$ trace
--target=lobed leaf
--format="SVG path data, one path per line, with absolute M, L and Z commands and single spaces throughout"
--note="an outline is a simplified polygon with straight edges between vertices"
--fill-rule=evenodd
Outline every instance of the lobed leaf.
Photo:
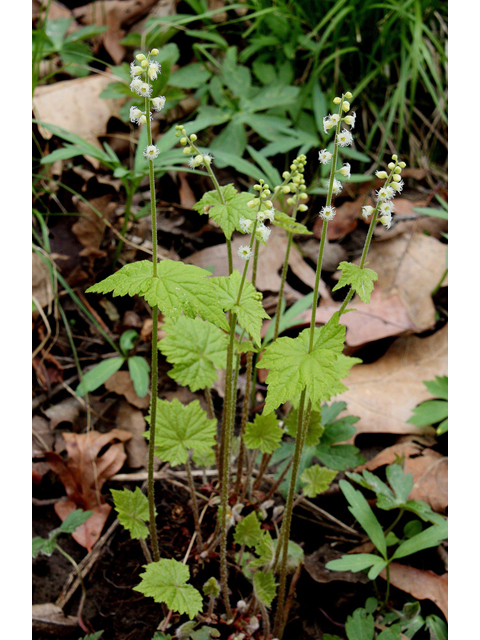
M 234 541 L 238 544 L 244 544 L 247 546 L 252 546 L 256 545 L 261 541 L 262 535 L 261 526 L 255 511 L 253 511 L 239 522 L 236 524 L 234 535 Z
M 316 464 L 304 471 L 300 477 L 301 482 L 304 483 L 303 492 L 306 496 L 312 498 L 326 491 L 333 481 L 338 472 Z
M 149 530 L 145 523 L 149 518 L 149 506 L 147 497 L 142 492 L 138 486 L 133 492 L 127 489 L 119 490 L 110 489 L 114 502 L 116 512 L 117 510 L 118 519 L 124 528 L 128 530 L 133 539 L 146 539 L 149 534 Z
M 339 267 L 342 272 L 340 279 L 337 284 L 331 291 L 335 291 L 345 286 L 350 285 L 358 294 L 363 302 L 368 304 L 370 301 L 370 295 L 373 290 L 374 286 L 373 282 L 379 279 L 375 271 L 366 268 L 362 268 L 357 265 L 343 261 L 339 265 Z
M 372 615 L 367 613 L 364 609 L 356 609 L 351 616 L 348 616 L 345 626 L 345 630 L 347 634 L 348 640 L 373 640 L 374 636 L 374 619 Z
M 271 453 L 278 448 L 283 435 L 283 431 L 280 426 L 274 412 L 268 414 L 256 415 L 253 423 L 247 423 L 244 436 L 244 443 L 250 449 L 258 449 L 263 453 Z
M 227 239 L 230 240 L 234 231 L 239 229 L 239 222 L 241 217 L 254 220 L 257 213 L 247 207 L 247 203 L 253 198 L 252 194 L 244 193 L 239 193 L 232 184 L 224 186 L 220 187 L 221 195 L 215 190 L 205 193 L 199 202 L 194 205 L 192 208 L 201 214 L 208 214 L 222 229 Z
M 392 560 L 404 557 L 425 549 L 428 548 L 438 546 L 442 540 L 446 539 L 448 535 L 447 530 L 448 525 L 446 519 L 440 524 L 435 524 L 418 534 L 401 543 L 393 555 L 391 559 Z
M 275 597 L 277 584 L 275 583 L 274 574 L 271 572 L 267 573 L 260 571 L 253 575 L 253 583 L 255 595 L 262 604 L 267 607 L 270 607 L 272 602 Z

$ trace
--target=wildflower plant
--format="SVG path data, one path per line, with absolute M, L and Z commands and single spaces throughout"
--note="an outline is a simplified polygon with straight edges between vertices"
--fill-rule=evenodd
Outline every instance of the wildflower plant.
M 324 132 L 333 134 L 333 147 L 319 151 L 319 163 L 331 166 L 326 203 L 316 212 L 323 221 L 309 327 L 295 338 L 278 336 L 298 311 L 284 314 L 283 295 L 293 235 L 311 233 L 295 216 L 308 211 L 304 173 L 307 157 L 298 155 L 275 187 L 259 179 L 252 193 L 240 192 L 231 184 L 220 186 L 214 171 L 215 158 L 198 144 L 198 137 L 177 124 L 175 132 L 190 168 L 204 168 L 213 186 L 193 208 L 201 215 L 207 215 L 224 231 L 229 275 L 218 277 L 198 267 L 157 257 L 154 163 L 160 153 L 151 136 L 152 111 L 162 110 L 166 100 L 161 96 L 152 96 L 152 82 L 161 71 L 155 48 L 148 55 L 138 54 L 131 66 L 131 91 L 144 98 L 144 108 L 131 107 L 130 121 L 147 129 L 147 143 L 143 153 L 149 162 L 153 248 L 152 260 L 128 264 L 87 291 L 143 297 L 152 309 L 151 401 L 149 415 L 148 494 L 115 491 L 113 495 L 120 520 L 142 544 L 148 565 L 136 590 L 165 604 L 171 609 L 163 628 L 164 633 L 173 610 L 193 618 L 203 610 L 202 594 L 188 583 L 189 571 L 184 562 L 160 558 L 155 521 L 153 468 L 155 455 L 172 466 L 184 465 L 187 473 L 194 519 L 197 558 L 213 567 L 211 555 L 219 547 L 219 582 L 214 575 L 203 590 L 208 599 L 207 621 L 211 620 L 214 607 L 223 604 L 227 624 L 237 617 L 247 633 L 255 634 L 261 613 L 263 637 L 282 638 L 288 607 L 286 595 L 288 575 L 297 581 L 304 552 L 289 539 L 295 495 L 300 484 L 304 496 L 313 497 L 327 490 L 339 470 L 327 444 L 322 451 L 334 468 L 313 464 L 303 468 L 300 464 L 305 446 L 317 446 L 324 427 L 318 421 L 324 403 L 346 388 L 342 381 L 359 359 L 343 355 L 346 328 L 339 321 L 354 293 L 368 303 L 377 275 L 365 265 L 376 220 L 390 227 L 395 193 L 402 191 L 401 171 L 405 164 L 394 155 L 388 169 L 376 174 L 385 179 L 374 207 L 365 207 L 361 214 L 371 221 L 360 264 L 340 263 L 342 274 L 336 288 L 350 287 L 342 306 L 322 328 L 314 326 L 328 223 L 337 215 L 332 199 L 342 191 L 342 181 L 350 177 L 350 164 L 339 162 L 343 148 L 352 145 L 356 114 L 350 111 L 351 92 L 334 99 L 335 112 L 324 117 Z M 286 421 L 288 432 L 296 441 L 280 485 L 288 469 L 290 475 L 285 507 L 275 506 L 275 518 L 282 521 L 278 538 L 261 526 L 273 504 L 269 497 L 258 501 L 258 488 L 273 456 L 281 447 L 285 431 L 275 412 L 288 402 L 295 408 Z M 269 318 L 262 307 L 262 294 L 255 288 L 259 253 L 267 243 L 274 225 L 284 229 L 288 238 L 277 308 L 268 337 L 261 338 L 262 321 Z M 218 468 L 217 505 L 216 529 L 205 538 L 198 506 L 191 464 L 215 460 Z M 207 411 L 196 400 L 187 405 L 157 399 L 158 350 L 172 366 L 171 377 L 194 392 L 204 391 Z M 252 585 L 251 601 L 232 608 L 228 583 L 228 562 L 232 544 L 239 550 L 234 559 Z M 249 421 L 257 369 L 269 369 L 264 410 Z M 210 389 L 218 376 L 218 369 L 224 369 L 224 399 L 218 428 Z M 245 388 L 238 423 L 238 455 L 233 456 L 238 398 L 238 377 L 243 357 L 245 362 Z M 233 268 L 232 237 L 235 232 L 244 236 L 237 252 L 243 263 L 240 272 Z M 163 314 L 166 337 L 158 343 L 158 312 Z M 268 611 L 276 604 L 271 636 Z M 258 457 L 260 464 L 254 482 L 251 474 Z M 181 637 L 194 634 L 192 623 Z M 252 265 L 251 280 L 246 279 L 250 261 Z M 145 543 L 149 534 L 152 559 Z

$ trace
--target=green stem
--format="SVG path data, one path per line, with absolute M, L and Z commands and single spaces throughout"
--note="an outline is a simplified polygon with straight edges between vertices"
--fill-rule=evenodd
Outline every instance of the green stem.
M 198 505 L 195 492 L 195 487 L 191 470 L 190 460 L 188 456 L 186 463 L 187 478 L 188 482 L 192 500 L 192 512 L 193 512 L 195 528 L 197 533 L 197 548 L 200 554 L 201 550 L 202 552 L 203 543 L 199 518 Z

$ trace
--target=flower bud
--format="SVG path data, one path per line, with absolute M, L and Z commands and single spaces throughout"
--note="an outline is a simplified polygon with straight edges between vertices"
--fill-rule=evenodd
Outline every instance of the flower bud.
M 140 64 L 140 66 L 144 69 L 148 67 L 148 61 L 145 59 L 143 59 Z
M 271 201 L 266 199 L 264 204 L 270 209 L 274 206 L 273 205 Z
M 189 155 L 191 152 L 191 151 L 190 147 L 185 147 L 183 150 L 183 154 L 185 155 Z
M 190 137 L 191 141 L 193 142 L 197 141 L 197 137 L 196 134 L 192 134 Z
M 396 174 L 400 174 L 401 172 L 401 168 L 402 167 L 399 166 L 395 167 L 394 172 Z
M 186 145 L 188 141 L 186 137 L 182 137 L 180 141 L 180 143 L 183 147 L 184 146 Z M 179 135 L 181 135 L 180 131 L 179 133 L 178 131 Z
M 344 112 L 348 112 L 350 109 L 350 103 L 348 101 L 344 100 L 342 104 L 342 109 Z
M 298 206 L 298 210 L 301 212 L 306 212 L 308 209 L 307 205 L 303 204 L 301 204 Z
M 349 90 L 345 95 L 346 98 L 350 100 L 354 97 L 353 96 L 351 92 Z
M 395 163 L 391 162 L 388 164 L 388 168 L 391 170 L 395 168 Z
M 333 103 L 337 105 L 340 104 L 341 100 L 341 98 L 339 97 L 335 97 L 333 101 Z
M 287 184 L 287 186 L 282 187 L 282 193 L 285 194 L 290 193 L 290 188 Z
M 398 159 L 398 157 L 395 153 L 393 156 L 392 154 L 392 159 L 393 161 L 397 161 Z
M 406 167 L 406 163 L 402 161 L 402 162 L 399 163 L 399 165 L 402 169 Z
M 288 171 L 284 171 L 282 174 L 282 178 L 284 178 L 284 180 L 288 180 L 289 179 L 291 174 Z
M 136 60 L 138 60 L 140 62 L 144 60 L 146 60 L 146 56 L 142 53 L 135 55 Z
M 381 179 L 385 179 L 388 178 L 388 175 L 386 171 L 376 171 L 376 176 Z
M 397 183 L 401 181 L 401 176 L 397 174 L 394 174 L 392 178 L 394 182 L 398 182 Z
M 153 56 L 157 56 L 159 54 L 159 50 L 156 48 L 155 48 L 151 50 L 151 55 Z
M 288 198 L 287 200 L 287 204 L 290 206 L 292 206 L 294 203 L 294 199 L 292 198 Z

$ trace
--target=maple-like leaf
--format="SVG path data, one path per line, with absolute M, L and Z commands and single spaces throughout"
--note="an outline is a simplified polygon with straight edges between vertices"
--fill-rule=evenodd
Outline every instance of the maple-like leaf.
M 279 445 L 284 431 L 279 427 L 279 423 L 274 413 L 258 415 L 256 415 L 253 423 L 247 423 L 244 436 L 244 443 L 250 449 L 258 449 L 263 453 L 272 453 Z
M 162 461 L 167 461 L 173 466 L 187 462 L 189 448 L 200 454 L 207 451 L 215 445 L 216 419 L 208 419 L 198 400 L 194 401 L 184 406 L 178 399 L 174 398 L 171 402 L 164 400 L 158 400 L 157 406 L 155 440 L 155 453 Z M 149 438 L 149 431 L 145 435 Z
M 253 583 L 255 595 L 262 604 L 267 607 L 270 607 L 273 600 L 276 594 L 276 585 L 272 571 L 268 573 L 261 571 L 255 573 L 253 579 Z
M 266 348 L 263 358 L 256 366 L 270 369 L 266 380 L 268 387 L 264 413 L 269 413 L 293 397 L 299 395 L 305 387 L 313 403 L 331 398 L 333 389 L 338 387 L 340 383 L 340 374 L 338 370 L 337 359 L 343 349 L 345 333 L 345 327 L 338 324 L 338 314 L 334 314 L 329 322 L 324 326 L 315 330 L 313 348 L 309 353 L 309 343 L 310 329 L 305 329 L 294 339 L 286 337 L 280 338 Z
M 199 318 L 190 318 L 182 316 L 175 321 L 167 318 L 163 328 L 168 335 L 159 342 L 159 350 L 167 357 L 167 361 L 174 365 L 168 375 L 183 386 L 189 386 L 192 392 L 212 386 L 217 379 L 216 367 L 223 370 L 226 366 L 226 357 L 228 341 L 227 335 L 214 325 Z
M 309 230 L 306 226 L 295 220 L 290 216 L 282 212 L 276 211 L 275 214 L 275 218 L 273 224 L 282 228 L 288 232 L 292 234 L 299 235 L 299 234 L 306 235 L 312 235 L 313 232 Z
M 326 491 L 334 479 L 338 472 L 316 464 L 304 471 L 300 477 L 301 482 L 304 484 L 303 493 L 308 497 L 312 498 Z
M 148 597 L 152 597 L 155 602 L 164 602 L 168 608 L 181 614 L 185 613 L 192 619 L 202 610 L 202 598 L 200 592 L 191 585 L 186 584 L 190 577 L 189 569 L 180 562 L 173 559 L 160 559 L 159 561 L 148 564 L 145 568 L 145 573 L 141 574 L 141 583 L 133 589 Z
M 261 526 L 255 511 L 253 511 L 236 525 L 234 536 L 234 541 L 238 544 L 244 544 L 248 546 L 253 546 L 259 543 L 262 537 L 262 533 Z
M 164 259 L 157 266 L 157 277 L 153 277 L 153 266 L 151 262 L 145 260 L 126 265 L 114 274 L 87 289 L 87 293 L 107 293 L 111 292 L 113 296 L 136 295 L 143 296 L 150 306 L 157 306 L 162 313 L 174 319 L 178 318 L 183 313 L 193 319 L 197 314 L 227 331 L 229 327 L 222 309 L 218 302 L 216 294 L 211 279 L 206 279 L 210 272 L 193 265 L 187 265 L 182 262 Z
M 222 229 L 227 239 L 230 240 L 233 232 L 239 229 L 239 221 L 241 217 L 254 220 L 257 213 L 247 207 L 247 203 L 253 198 L 252 194 L 246 193 L 239 193 L 232 184 L 220 187 L 223 198 L 215 190 L 205 193 L 199 202 L 192 207 L 201 214 L 206 214 L 214 220 Z
M 149 506 L 147 497 L 142 492 L 138 486 L 133 492 L 127 489 L 119 490 L 110 489 L 114 500 L 115 510 L 117 511 L 118 519 L 124 528 L 128 530 L 133 539 L 146 539 L 149 534 L 145 521 L 149 521 Z
M 362 268 L 357 265 L 343 261 L 339 265 L 339 267 L 342 272 L 340 279 L 337 284 L 333 289 L 333 292 L 345 286 L 350 285 L 358 294 L 363 302 L 367 304 L 370 302 L 370 295 L 373 290 L 374 286 L 373 282 L 379 279 L 376 272 L 370 269 Z
M 242 279 L 240 274 L 236 269 L 229 277 L 214 277 L 209 280 L 217 287 L 216 296 L 224 311 L 231 311 L 237 315 L 238 322 L 242 328 L 246 330 L 252 337 L 255 343 L 259 345 L 261 341 L 260 332 L 263 318 L 268 319 L 269 317 L 264 310 L 261 302 L 262 294 L 256 290 L 250 282 L 245 281 L 239 303 L 237 304 L 238 295 Z

